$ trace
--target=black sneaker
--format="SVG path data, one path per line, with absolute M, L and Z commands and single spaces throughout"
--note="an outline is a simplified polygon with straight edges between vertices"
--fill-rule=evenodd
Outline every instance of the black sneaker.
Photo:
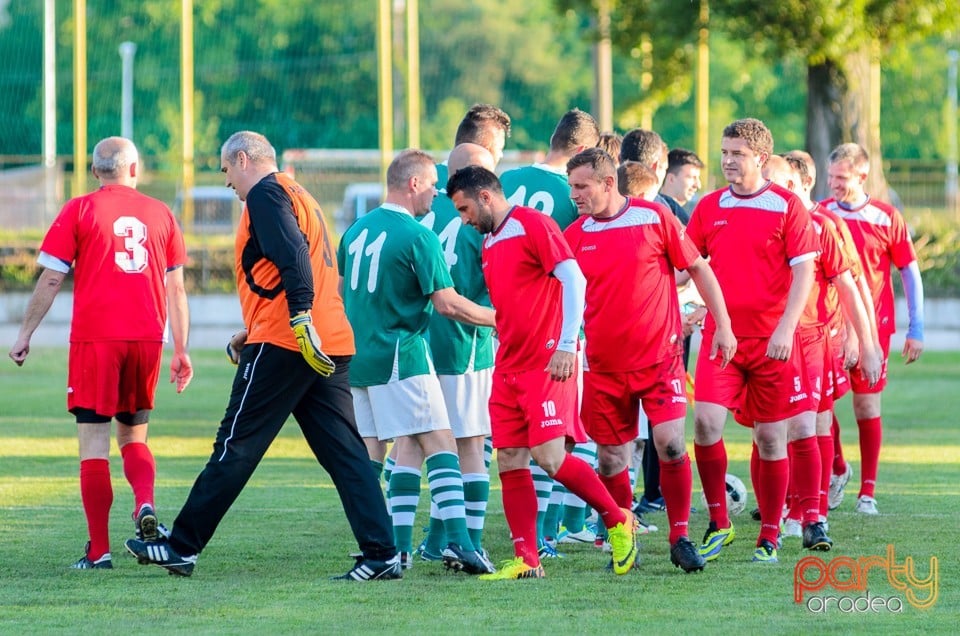
M 491 574 L 497 571 L 490 560 L 483 553 L 476 551 L 468 551 L 464 550 L 457 544 L 451 543 L 442 551 L 443 563 L 446 568 L 464 572 L 468 574 Z
M 671 546 L 670 553 L 670 557 L 671 563 L 688 573 L 694 571 L 702 571 L 706 565 L 706 561 L 700 554 L 697 546 L 686 537 L 681 537 Z
M 88 553 L 90 546 L 90 542 L 87 542 L 84 553 L 84 556 L 70 566 L 73 569 L 79 569 L 83 570 L 90 569 L 113 569 L 111 554 L 108 552 L 103 555 L 95 561 L 88 558 Z
M 126 549 L 137 558 L 138 562 L 143 565 L 150 564 L 162 567 L 172 574 L 185 577 L 191 576 L 197 559 L 196 555 L 182 556 L 175 551 L 166 540 L 155 542 L 147 542 L 136 539 L 130 539 L 125 542 Z
M 755 521 L 760 521 L 761 519 L 760 511 L 758 507 L 752 510 L 750 514 L 751 514 L 751 518 Z
M 401 566 L 403 570 L 413 569 L 413 558 L 411 552 L 401 552 L 400 555 Z
M 169 538 L 172 532 L 162 523 L 157 523 L 156 529 L 158 536 L 156 541 L 162 541 Z M 143 540 L 138 527 L 135 531 L 135 537 L 138 539 Z
M 355 565 L 343 575 L 331 577 L 331 580 L 362 581 L 403 579 L 400 555 L 398 554 L 387 560 L 368 559 L 361 555 L 357 556 Z
M 160 536 L 158 530 L 159 523 L 153 507 L 149 504 L 144 503 L 141 507 L 135 518 L 135 533 L 137 538 L 145 542 L 156 542 Z
M 803 548 L 816 551 L 828 551 L 832 548 L 833 542 L 827 535 L 824 526 L 823 522 L 815 522 L 807 525 L 803 530 Z

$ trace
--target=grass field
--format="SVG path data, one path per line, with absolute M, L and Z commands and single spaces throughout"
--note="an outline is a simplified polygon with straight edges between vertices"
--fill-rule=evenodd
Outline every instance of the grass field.
M 790 632 L 955 633 L 960 611 L 960 568 L 955 540 L 960 513 L 960 353 L 929 353 L 910 369 L 894 360 L 884 402 L 885 438 L 878 492 L 881 515 L 870 519 L 853 513 L 859 457 L 848 398 L 840 406 L 846 452 L 857 472 L 844 505 L 829 518 L 836 549 L 822 558 L 884 556 L 892 544 L 898 566 L 911 556 L 917 578 L 929 577 L 931 556 L 938 558 L 938 599 L 931 609 L 916 609 L 877 566 L 868 573 L 870 596 L 903 599 L 902 612 L 845 612 L 834 605 L 821 615 L 793 601 L 794 565 L 804 555 L 796 539 L 787 541 L 776 566 L 749 563 L 758 526 L 745 513 L 735 518 L 739 538 L 701 574 L 685 575 L 670 565 L 664 532 L 642 537 L 642 567 L 624 578 L 603 570 L 607 557 L 589 546 L 568 548 L 565 559 L 547 562 L 545 580 L 482 583 L 471 577 L 446 573 L 439 564 L 419 563 L 398 582 L 355 584 L 328 581 L 353 564 L 346 554 L 355 548 L 334 489 L 307 449 L 295 424 L 287 426 L 203 553 L 192 579 L 174 578 L 157 568 L 140 566 L 123 550 L 122 541 L 132 535 L 132 498 L 115 449 L 112 463 L 115 497 L 111 525 L 114 571 L 73 571 L 66 567 L 81 555 L 86 536 L 78 489 L 75 426 L 64 410 L 65 350 L 38 349 L 23 368 L 0 364 L 0 633 L 427 633 L 547 633 L 602 634 L 609 632 L 700 633 L 786 633 Z M 150 441 L 158 461 L 157 505 L 161 520 L 169 525 L 208 456 L 228 392 L 232 370 L 216 352 L 196 352 L 197 378 L 180 397 L 165 382 L 160 385 Z M 485 544 L 495 561 L 512 556 L 495 479 Z M 747 431 L 730 424 L 727 437 L 732 471 L 749 484 Z M 700 539 L 708 520 L 701 512 L 691 516 L 691 538 Z M 865 593 L 828 589 L 816 593 L 851 600 Z M 648 518 L 665 527 L 664 514 Z

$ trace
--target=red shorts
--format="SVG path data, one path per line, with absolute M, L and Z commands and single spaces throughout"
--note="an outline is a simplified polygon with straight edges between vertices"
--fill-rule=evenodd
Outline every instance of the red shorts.
M 70 343 L 67 397 L 67 408 L 72 412 L 76 409 L 91 409 L 101 416 L 112 417 L 119 413 L 135 413 L 141 410 L 153 409 L 155 392 L 159 377 L 163 344 L 159 342 L 123 341 Z
M 830 407 L 825 408 L 824 394 L 826 393 L 825 388 L 831 384 L 827 376 L 828 372 L 827 362 L 828 352 L 827 329 L 821 325 L 814 327 L 800 327 L 798 331 L 803 351 L 803 356 L 802 360 L 805 365 L 807 378 L 809 378 L 811 390 L 811 398 L 814 408 L 819 412 L 828 411 Z
M 887 370 L 889 354 L 891 334 L 880 334 L 880 343 L 883 356 L 880 377 L 876 385 L 870 388 L 866 379 L 860 369 L 859 365 L 850 371 L 850 375 L 851 387 L 854 393 L 867 394 L 881 393 L 887 384 Z
M 578 387 L 576 380 L 554 381 L 546 371 L 531 371 L 516 373 L 499 373 L 495 371 L 489 406 L 493 444 L 495 448 L 531 448 L 560 437 L 566 437 L 568 442 L 579 443 L 588 440 L 576 412 Z
M 769 338 L 738 338 L 737 351 L 732 361 L 722 370 L 720 356 L 711 361 L 707 355 L 698 356 L 695 374 L 695 400 L 721 404 L 731 410 L 742 409 L 739 422 L 777 422 L 816 408 L 807 374 L 802 343 L 799 334 L 795 333 L 791 357 L 785 361 L 770 359 L 766 355 Z M 704 333 L 700 352 L 710 351 L 713 333 Z
M 637 371 L 608 373 L 588 371 L 584 373 L 584 389 L 581 416 L 587 433 L 596 443 L 606 445 L 620 445 L 634 440 L 638 435 L 638 414 L 641 402 L 652 428 L 661 423 L 685 418 L 687 409 L 686 386 L 686 375 L 681 356 L 674 356 L 656 365 Z
M 821 405 L 820 412 L 826 411 L 824 401 L 830 402 L 827 408 L 832 409 L 836 402 L 850 390 L 850 376 L 844 365 L 844 348 L 845 334 L 843 325 L 829 329 L 826 335 L 827 341 L 827 360 L 825 364 L 827 372 L 829 383 L 825 388 L 824 395 Z

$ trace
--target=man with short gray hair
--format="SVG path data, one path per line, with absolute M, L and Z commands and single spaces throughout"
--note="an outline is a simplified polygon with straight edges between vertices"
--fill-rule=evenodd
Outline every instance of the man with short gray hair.
M 158 380 L 168 316 L 174 343 L 170 380 L 181 393 L 194 375 L 187 347 L 189 317 L 183 274 L 186 252 L 180 228 L 166 204 L 135 191 L 140 171 L 137 149 L 130 140 L 109 136 L 94 147 L 92 171 L 102 186 L 95 192 L 72 199 L 64 206 L 42 242 L 38 263 L 44 268 L 27 308 L 19 334 L 8 355 L 21 367 L 30 352 L 30 339 L 51 306 L 70 268 L 74 269 L 74 296 L 68 369 L 67 408 L 76 418 L 79 442 L 81 494 L 89 538 L 84 556 L 71 566 L 77 569 L 112 569 L 108 526 L 113 497 L 110 472 L 110 421 L 117 419 L 116 435 L 126 477 L 133 489 L 135 531 L 144 540 L 155 540 L 160 532 L 154 507 L 155 460 L 147 444 L 148 422 Z

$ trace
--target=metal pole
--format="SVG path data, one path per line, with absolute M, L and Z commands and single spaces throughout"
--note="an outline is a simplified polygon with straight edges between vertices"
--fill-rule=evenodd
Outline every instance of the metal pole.
M 53 218 L 57 209 L 56 190 L 57 141 L 56 136 L 56 39 L 55 0 L 44 0 L 43 69 L 43 156 L 45 191 L 44 209 L 42 223 L 45 227 Z
M 408 147 L 415 148 L 420 148 L 421 128 L 420 79 L 420 48 L 419 25 L 419 0 L 406 0 L 406 28 L 407 64 L 407 117 Z
M 948 142 L 945 191 L 948 211 L 960 220 L 960 207 L 958 199 L 958 145 L 957 126 L 958 104 L 958 61 L 960 54 L 957 50 L 950 50 L 948 54 L 949 64 L 947 89 L 948 95 L 948 104 L 946 133 Z
M 193 37 L 193 0 L 182 0 L 181 53 L 181 85 L 183 146 L 182 151 L 183 173 L 182 171 L 183 191 L 182 223 L 184 231 L 192 232 L 194 228 L 194 212 L 193 189 L 195 178 L 194 153 L 194 60 Z
M 73 93 L 74 101 L 74 164 L 72 197 L 80 196 L 86 192 L 87 128 L 86 24 L 86 0 L 74 0 L 74 89 Z
M 696 153 L 705 165 L 703 173 L 705 179 L 704 188 L 709 190 L 711 178 L 709 168 L 710 161 L 709 140 L 709 34 L 708 26 L 709 20 L 709 5 L 708 0 L 700 0 L 699 30 L 697 54 L 697 65 L 695 103 L 695 139 Z
M 135 43 L 126 41 L 119 45 L 119 53 L 122 59 L 121 113 L 121 136 L 133 141 L 133 135 L 134 69 L 133 62 L 137 47 Z
M 610 5 L 609 0 L 599 0 L 597 12 L 597 23 L 599 34 L 599 39 L 595 45 L 595 84 L 596 96 L 595 115 L 601 131 L 608 131 L 613 130 L 613 95 L 612 72 L 612 46 L 610 36 Z
M 387 169 L 392 159 L 393 149 L 393 126 L 392 53 L 391 27 L 392 15 L 391 0 L 378 0 L 377 25 L 378 85 L 379 137 L 381 164 L 381 180 L 385 182 Z

